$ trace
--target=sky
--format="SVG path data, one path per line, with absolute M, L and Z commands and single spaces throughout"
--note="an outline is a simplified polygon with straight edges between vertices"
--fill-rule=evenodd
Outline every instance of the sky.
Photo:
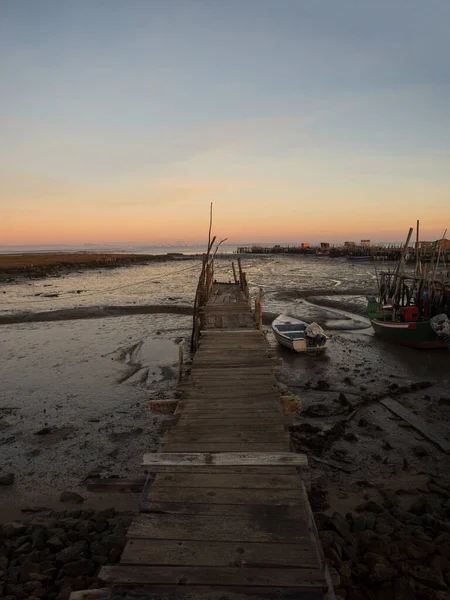
M 0 245 L 79 243 L 199 243 L 207 237 L 210 201 L 214 203 L 214 232 L 231 243 L 259 241 L 291 243 L 369 239 L 384 241 L 401 241 L 420 218 L 422 239 L 439 239 L 450 222 L 450 0 L 153 0 L 0 0 Z

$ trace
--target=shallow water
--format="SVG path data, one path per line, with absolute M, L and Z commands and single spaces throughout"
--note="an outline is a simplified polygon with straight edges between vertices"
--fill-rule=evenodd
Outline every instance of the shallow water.
M 189 339 L 191 323 L 190 315 L 174 314 L 178 307 L 188 311 L 192 305 L 200 269 L 200 260 L 188 260 L 68 274 L 62 277 L 32 281 L 21 279 L 0 286 L 0 316 L 15 315 L 24 322 L 0 326 L 0 442 L 3 471 L 16 473 L 16 483 L 10 488 L 0 488 L 0 506 L 47 502 L 65 488 L 76 489 L 88 496 L 82 482 L 93 469 L 103 475 L 141 475 L 139 464 L 144 452 L 157 450 L 162 418 L 149 410 L 148 398 L 172 398 L 176 383 L 179 342 Z M 329 349 L 323 356 L 312 357 L 297 355 L 277 346 L 269 331 L 271 342 L 284 363 L 278 379 L 293 390 L 301 390 L 307 400 L 316 401 L 314 389 L 319 380 L 327 380 L 335 391 L 344 391 L 350 397 L 358 398 L 364 390 L 383 391 L 394 381 L 429 380 L 434 384 L 432 395 L 436 402 L 449 392 L 450 352 L 426 352 L 393 346 L 374 336 L 365 315 L 365 296 L 374 292 L 376 278 L 373 265 L 350 263 L 346 260 L 296 256 L 260 256 L 241 259 L 249 281 L 251 297 L 256 298 L 262 286 L 264 293 L 265 324 L 270 323 L 271 316 L 285 313 L 306 320 L 319 322 L 331 337 Z M 90 308 L 91 316 L 106 316 L 106 312 L 98 309 L 106 306 L 133 307 L 144 312 L 150 306 L 166 308 L 164 314 L 138 314 L 108 318 L 71 320 L 79 307 Z M 228 282 L 233 278 L 230 259 L 217 259 L 216 278 Z M 26 323 L 27 317 L 49 311 L 61 311 L 56 322 Z M 441 406 L 435 428 L 446 436 L 449 407 Z M 51 429 L 47 435 L 36 435 L 46 427 Z M 427 414 L 422 400 L 419 408 Z

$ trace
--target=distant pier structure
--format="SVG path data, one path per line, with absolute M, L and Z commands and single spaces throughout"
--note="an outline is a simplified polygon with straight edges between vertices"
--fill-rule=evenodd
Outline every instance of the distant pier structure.
M 395 261 L 400 259 L 402 250 L 402 244 L 398 244 L 384 245 L 380 244 L 372 245 L 370 240 L 364 239 L 358 243 L 351 241 L 345 241 L 343 245 L 332 245 L 327 242 L 322 242 L 317 245 L 311 245 L 305 242 L 297 245 L 283 245 L 279 244 L 271 245 L 264 245 L 256 244 L 248 246 L 242 246 L 237 248 L 237 254 L 243 254 L 259 255 L 266 254 L 280 254 L 328 257 L 332 258 L 341 257 L 366 257 L 370 260 L 378 260 Z M 441 253 L 450 257 L 450 240 L 442 240 L 435 242 L 419 242 L 421 253 L 421 259 L 426 261 L 432 254 L 437 244 L 442 245 L 441 249 Z M 415 261 L 415 250 L 412 245 L 406 259 L 410 261 Z

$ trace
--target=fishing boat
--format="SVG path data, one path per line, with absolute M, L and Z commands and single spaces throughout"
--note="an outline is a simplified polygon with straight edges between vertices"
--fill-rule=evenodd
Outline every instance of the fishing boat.
M 373 259 L 372 255 L 350 255 L 346 258 L 350 261 L 357 262 L 372 261 Z
M 437 242 L 431 263 L 422 266 L 417 260 L 414 274 L 404 270 L 410 237 L 413 231 L 411 227 L 399 263 L 393 271 L 376 273 L 379 289 L 378 298 L 368 298 L 368 315 L 375 333 L 388 340 L 403 345 L 418 348 L 450 348 L 450 272 L 445 270 L 439 271 L 440 250 Z
M 298 353 L 316 353 L 323 352 L 326 348 L 328 339 L 323 330 L 317 323 L 313 323 L 309 324 L 301 320 L 283 315 L 279 315 L 272 323 L 272 329 L 279 344 Z
M 376 334 L 390 341 L 406 346 L 427 349 L 442 349 L 448 347 L 449 342 L 448 337 L 444 332 L 441 334 L 432 327 L 433 323 L 432 318 L 419 317 L 419 310 L 415 307 L 404 307 L 395 312 L 392 305 L 384 305 L 372 298 L 368 304 L 368 315 L 371 321 L 372 326 Z

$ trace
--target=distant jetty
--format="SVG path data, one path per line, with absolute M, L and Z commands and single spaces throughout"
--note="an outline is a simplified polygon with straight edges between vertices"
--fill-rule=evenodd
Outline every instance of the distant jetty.
M 36 278 L 59 275 L 70 271 L 103 268 L 114 268 L 152 262 L 162 262 L 189 258 L 180 254 L 140 254 L 84 252 L 70 253 L 58 252 L 60 253 L 38 253 L 8 254 L 0 255 L 0 274 L 2 278 L 21 275 Z
M 403 246 L 401 244 L 395 245 L 372 245 L 369 240 L 362 240 L 359 245 L 353 242 L 346 242 L 345 244 L 333 246 L 330 243 L 324 242 L 318 245 L 312 245 L 305 243 L 298 245 L 260 245 L 242 246 L 237 248 L 237 254 L 251 254 L 255 255 L 268 254 L 282 254 L 337 258 L 338 257 L 346 257 L 350 259 L 359 260 L 378 260 L 395 261 L 399 260 L 401 255 Z M 442 255 L 450 259 L 450 240 L 439 240 L 435 242 L 419 242 L 419 247 L 422 261 L 427 261 L 431 256 L 436 244 L 442 244 Z M 415 247 L 411 246 L 407 255 L 407 261 L 415 261 Z

